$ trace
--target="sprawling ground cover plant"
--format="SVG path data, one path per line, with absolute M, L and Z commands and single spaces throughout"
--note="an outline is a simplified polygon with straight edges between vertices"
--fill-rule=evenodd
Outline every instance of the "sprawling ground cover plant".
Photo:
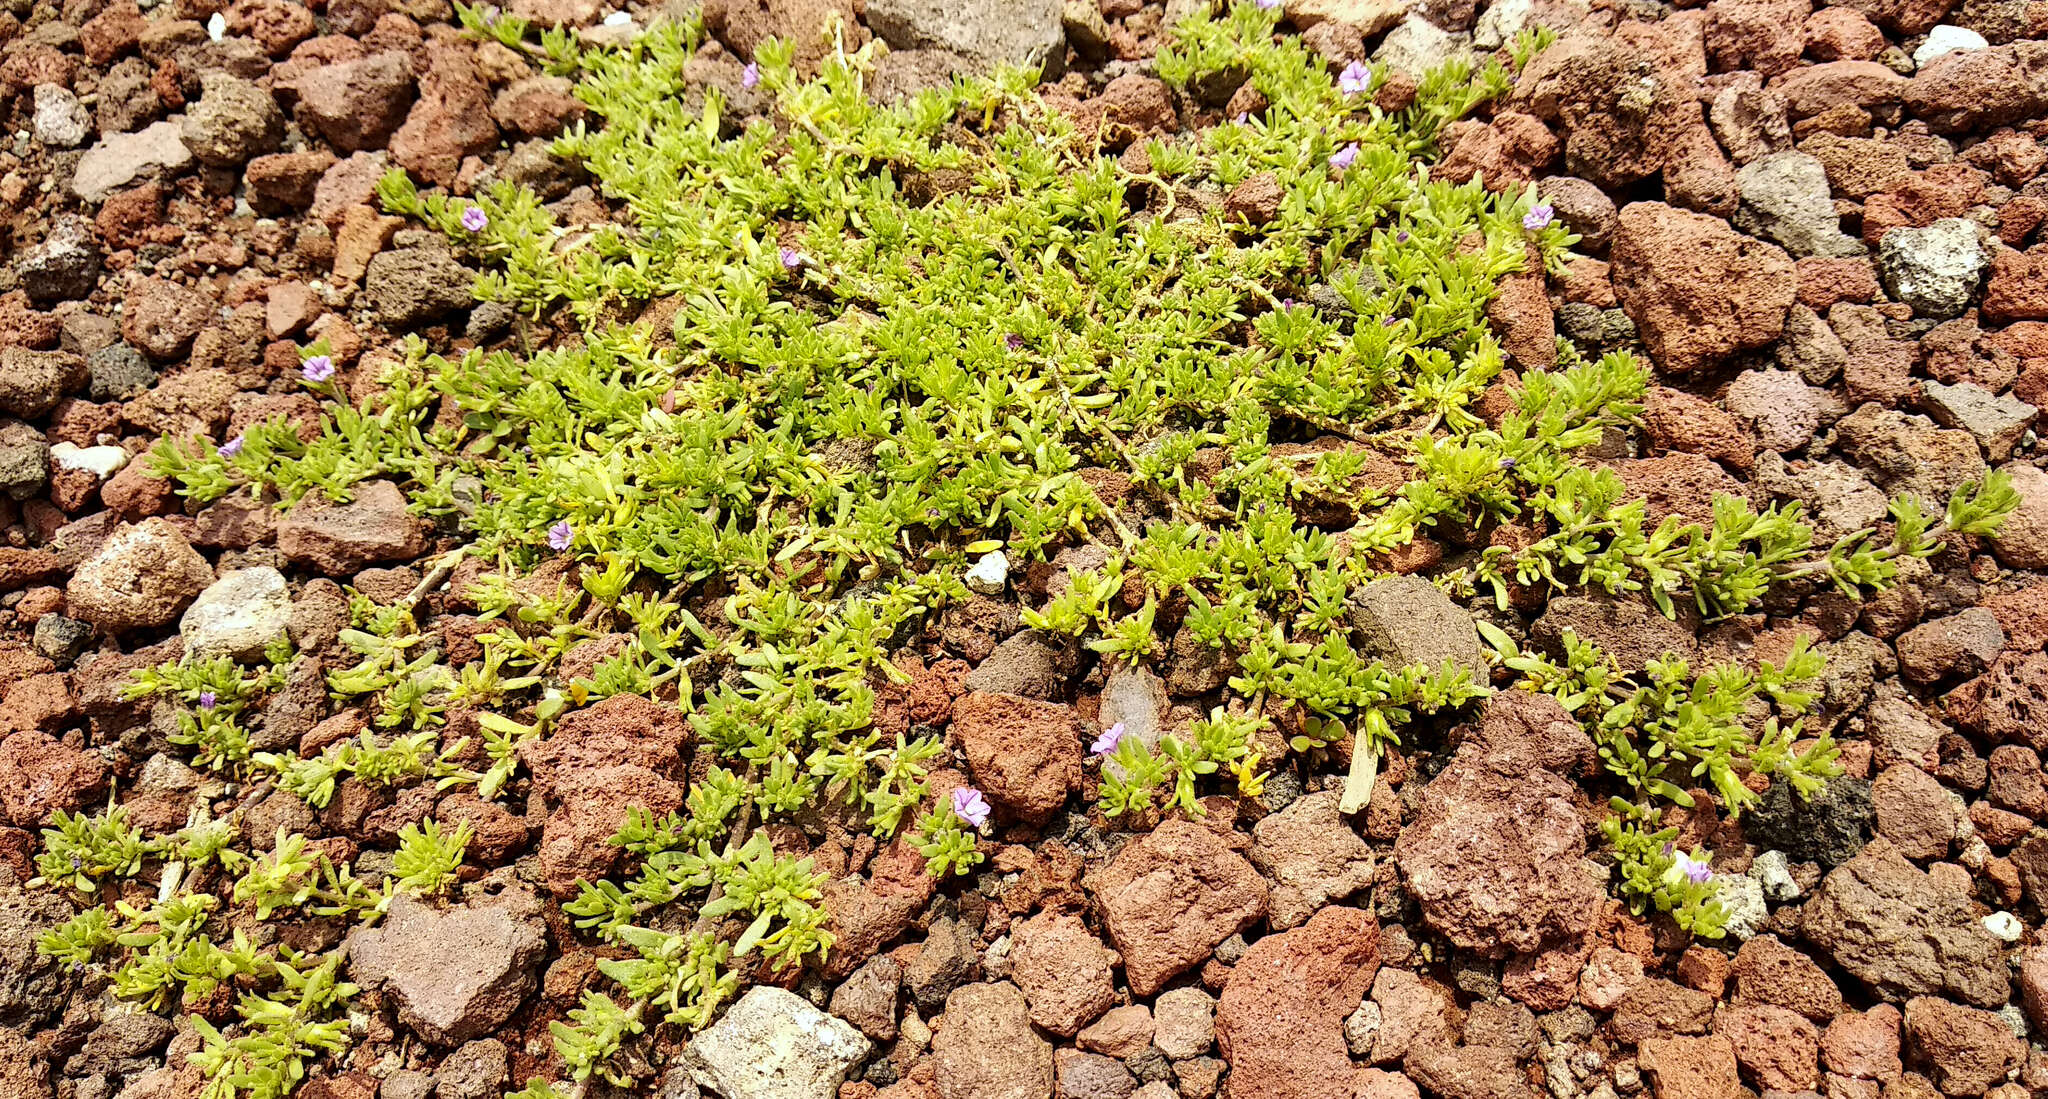
M 871 726 L 877 689 L 905 674 L 888 659 L 922 618 L 969 595 L 965 574 L 988 555 L 1063 561 L 1055 593 L 1025 610 L 1031 626 L 1081 638 L 1106 661 L 1146 662 L 1180 629 L 1234 670 L 1208 718 L 1149 747 L 1132 737 L 1102 741 L 1101 809 L 1121 821 L 1199 811 L 1204 791 L 1255 792 L 1267 769 L 1338 746 L 1367 762 L 1418 713 L 1453 710 L 1490 689 L 1463 671 L 1365 661 L 1348 642 L 1347 603 L 1422 533 L 1519 520 L 1542 534 L 1528 549 L 1495 548 L 1436 579 L 1456 595 L 1585 585 L 1721 615 L 1749 609 L 1779 580 L 1882 586 L 1900 555 L 1929 553 L 1946 531 L 1983 532 L 2012 502 L 2001 484 L 1959 495 L 1938 525 L 1902 500 L 1893 542 L 1816 547 L 1798 512 L 1722 501 L 1711 526 L 1648 522 L 1614 474 L 1575 455 L 1637 414 L 1648 373 L 1625 353 L 1508 373 L 1484 313 L 1501 280 L 1533 262 L 1563 264 L 1573 239 L 1531 195 L 1433 182 L 1425 167 L 1437 129 L 1508 87 L 1503 63 L 1447 65 L 1392 114 L 1373 103 L 1384 73 L 1336 77 L 1251 2 L 1185 24 L 1157 71 L 1183 89 L 1244 72 L 1270 106 L 1121 159 L 1013 71 L 881 107 L 863 93 L 874 49 L 828 58 L 816 79 L 799 78 L 786 45 L 764 45 L 755 71 L 775 114 L 733 133 L 715 92 L 693 113 L 681 94 L 697 28 L 663 24 L 618 50 L 584 53 L 558 34 L 541 49 L 603 123 L 561 139 L 618 209 L 616 223 L 562 226 L 533 194 L 499 183 L 472 201 L 421 193 L 395 173 L 379 193 L 488 265 L 476 292 L 530 317 L 567 309 L 585 338 L 560 347 L 443 356 L 415 343 L 360 408 L 340 401 L 325 348 L 306 348 L 305 379 L 330 399 L 321 437 L 305 444 L 280 420 L 221 445 L 165 442 L 154 467 L 198 500 L 249 490 L 289 504 L 384 476 L 405 483 L 417 510 L 458 528 L 488 571 L 470 594 L 499 624 L 476 663 L 451 667 L 406 600 L 382 607 L 360 597 L 345 641 L 361 662 L 329 676 L 333 693 L 372 701 L 376 729 L 311 758 L 249 750 L 239 699 L 264 685 L 233 666 L 169 666 L 138 685 L 208 709 L 183 727 L 202 765 L 275 783 L 321 805 L 339 781 L 474 783 L 487 798 L 520 781 L 516 752 L 570 708 L 624 692 L 674 701 L 719 758 L 679 812 L 621 821 L 631 876 L 589 883 L 567 909 L 583 929 L 631 952 L 555 1034 L 569 1085 L 534 1080 L 522 1095 L 539 1099 L 609 1075 L 620 1045 L 652 1024 L 703 1026 L 738 987 L 742 965 L 792 966 L 832 949 L 817 872 L 775 852 L 751 826 L 831 801 L 852 806 L 880 839 L 910 833 L 939 875 L 972 869 L 989 807 L 969 790 L 931 806 L 924 778 L 945 749 L 935 736 L 883 736 Z M 1686 797 L 1665 770 L 1694 765 L 1722 792 L 1739 764 L 1812 786 L 1829 772 L 1829 745 L 1792 754 L 1788 727 L 1751 730 L 1742 701 L 1764 690 L 1792 717 L 1812 661 L 1755 674 L 1658 666 L 1638 685 L 1579 647 L 1560 665 L 1524 655 L 1492 636 L 1525 688 L 1554 692 L 1595 729 L 1624 795 L 1611 828 L 1627 894 L 1714 934 L 1712 890 L 1664 840 L 1658 806 Z M 327 1022 L 346 989 L 327 962 L 214 948 L 174 880 L 154 912 L 93 908 L 50 947 L 80 961 L 120 956 L 127 974 L 162 948 L 204 954 L 181 990 L 187 1004 L 225 974 L 255 986 L 236 1037 L 209 1036 L 215 1094 L 283 1094 L 311 1055 L 347 1040 Z M 64 823 L 76 854 L 47 873 L 80 889 L 169 860 L 241 871 L 233 901 L 377 917 L 385 897 L 283 835 L 261 856 L 185 835 L 145 841 L 111 817 Z M 461 836 L 416 834 L 389 889 L 438 889 L 460 858 Z M 561 657 L 576 642 L 615 631 L 631 639 L 587 676 L 565 681 Z M 481 710 L 484 766 L 439 738 L 445 712 Z M 1256 225 L 1219 197 L 1260 176 L 1278 197 Z M 470 16 L 471 27 L 520 44 L 523 27 Z

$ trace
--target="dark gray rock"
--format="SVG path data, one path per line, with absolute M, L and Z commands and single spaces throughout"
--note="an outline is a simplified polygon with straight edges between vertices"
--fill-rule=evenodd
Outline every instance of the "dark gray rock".
M 1759 849 L 1780 849 L 1794 861 L 1812 861 L 1831 868 L 1852 858 L 1864 845 L 1873 812 L 1869 781 L 1838 776 L 1809 802 L 1791 791 L 1789 783 L 1773 783 L 1742 819 L 1746 838 Z

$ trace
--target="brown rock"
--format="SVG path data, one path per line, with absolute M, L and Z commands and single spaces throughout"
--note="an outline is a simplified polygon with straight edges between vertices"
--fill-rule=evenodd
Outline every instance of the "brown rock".
M 1724 1036 L 1719 1034 L 1700 1037 L 1651 1038 L 1643 1042 L 1638 1051 L 1638 1065 L 1653 1086 L 1656 1099 L 1735 1099 L 1742 1094 L 1733 1044 Z
M 415 93 L 412 63 L 406 54 L 389 51 L 362 58 L 324 65 L 298 75 L 290 87 L 297 97 L 296 113 L 300 123 L 345 153 L 382 147 L 405 121 Z
M 1722 1006 L 1715 1015 L 1715 1033 L 1728 1037 L 1743 1072 L 1759 1089 L 1789 1091 L 1808 1090 L 1818 1087 L 1818 1033 L 1812 1023 L 1793 1011 L 1769 1005 L 1731 1004 Z
M 558 897 L 574 896 L 581 881 L 604 876 L 616 865 L 622 851 L 608 842 L 629 808 L 636 807 L 661 815 L 682 805 L 686 775 L 680 750 L 694 738 L 689 725 L 679 711 L 636 696 L 617 695 L 561 719 L 547 740 L 525 744 L 519 754 L 531 773 L 537 794 L 558 806 L 545 821 L 538 856 L 548 889 Z
M 1661 367 L 1681 374 L 1711 366 L 1738 352 L 1767 346 L 1779 338 L 1797 289 L 1792 261 L 1780 248 L 1737 233 L 1718 219 L 1678 210 L 1660 203 L 1633 203 L 1621 211 L 1612 259 L 1616 293 Z
M 80 565 L 67 586 L 66 601 L 70 616 L 86 620 L 109 635 L 162 626 L 170 622 L 214 580 L 212 567 L 193 549 L 175 526 L 161 518 L 150 518 L 137 525 L 120 527 Z
M 354 486 L 355 499 L 345 504 L 325 504 L 313 496 L 303 500 L 277 526 L 277 546 L 289 559 L 317 566 L 331 576 L 348 576 L 375 562 L 411 560 L 425 550 L 423 523 L 408 512 L 404 493 L 392 482 L 377 479 Z
M 1374 863 L 1371 850 L 1339 812 L 1340 793 L 1323 791 L 1301 797 L 1280 812 L 1261 819 L 1253 830 L 1252 862 L 1274 883 L 1270 896 L 1269 923 L 1276 931 L 1297 926 L 1329 901 L 1345 899 L 1372 883 Z
M 932 1046 L 938 1099 L 1050 1099 L 1054 1093 L 1054 1058 L 1052 1045 L 1034 1031 L 1024 995 L 1013 985 L 1006 983 L 967 984 L 948 995 L 940 1026 L 935 1029 Z
M 1949 1095 L 1979 1095 L 2003 1080 L 2026 1059 L 2026 1045 L 1995 1012 L 1964 1007 L 1939 998 L 1922 996 L 1905 1003 L 1903 1029 L 1908 1054 L 1926 1066 L 1933 1082 Z
M 1806 19 L 1811 7 L 1809 0 L 1716 0 L 1709 4 L 1704 43 L 1710 64 L 1718 71 L 1750 69 L 1770 78 L 1795 66 L 1805 43 L 1800 35 L 1786 33 L 1788 28 Z
M 203 293 L 165 279 L 152 277 L 136 283 L 126 295 L 122 329 L 124 339 L 156 360 L 168 361 L 181 357 L 201 329 L 216 319 L 213 302 Z
M 1863 1012 L 1845 1012 L 1829 1022 L 1821 1040 L 1821 1053 L 1828 1073 L 1862 1079 L 1886 1081 L 1898 1078 L 1902 1071 L 1899 1030 L 1901 1018 L 1900 1009 L 1888 1004 L 1881 1004 Z
M 1697 1035 L 1709 1031 L 1715 1007 L 1713 999 L 1705 994 L 1659 978 L 1649 978 L 1634 986 L 1621 1000 L 1608 1022 L 1609 1029 L 1618 1040 L 1641 1044 L 1654 1037 L 1678 1034 Z
M 20 731 L 0 739 L 0 820 L 22 828 L 36 828 L 49 823 L 49 815 L 57 810 L 76 811 L 103 786 L 108 775 L 106 766 L 96 754 L 81 751 L 38 731 Z
M 547 952 L 547 937 L 538 902 L 529 894 L 513 890 L 482 904 L 461 904 L 440 911 L 401 892 L 382 925 L 352 933 L 347 945 L 351 973 L 367 984 L 385 984 L 397 1000 L 400 1018 L 424 1038 L 438 1045 L 456 1045 L 488 1034 L 507 1021 L 536 986 L 539 967 Z
M 1952 51 L 1930 61 L 1905 83 L 1903 96 L 1909 110 L 1939 134 L 1986 130 L 2036 117 L 2048 110 L 2048 43 L 2026 42 L 1975 50 Z
M 1884 35 L 1862 13 L 1849 6 L 1830 6 L 1815 11 L 1804 21 L 1805 51 L 1819 61 L 1850 60 L 1871 60 L 1885 47 Z
M 1169 978 L 1208 959 L 1215 945 L 1259 920 L 1267 911 L 1267 887 L 1254 868 L 1206 827 L 1176 818 L 1126 845 L 1108 865 L 1087 877 L 1086 884 L 1102 908 L 1105 926 L 1121 955 L 1132 994 L 1143 997 L 1156 993 Z
M 1350 1064 L 1343 1032 L 1343 1020 L 1357 1006 L 1378 967 L 1378 925 L 1371 915 L 1357 909 L 1333 907 L 1320 911 L 1299 929 L 1259 939 L 1235 966 L 1222 995 L 1215 1024 L 1221 1052 L 1232 1068 L 1232 1099 L 1349 1099 Z
M 1454 1047 L 1431 1043 L 1411 1052 L 1404 1063 L 1407 1074 L 1433 1095 L 1448 1099 L 1538 1099 L 1539 1094 L 1520 1067 L 1515 1051 L 1497 1046 L 1470 1044 Z
M 1871 791 L 1876 831 L 1894 844 L 1906 857 L 1918 859 L 1944 858 L 1963 827 L 1963 805 L 1933 777 L 1916 767 L 1901 763 L 1888 768 L 1873 781 Z
M 1699 397 L 1679 390 L 1660 386 L 1650 388 L 1646 394 L 1643 422 L 1653 442 L 1664 449 L 1702 455 L 1720 462 L 1735 470 L 1744 471 L 1752 468 L 1756 441 L 1734 416 Z
M 1993 255 L 1991 274 L 1986 286 L 1982 305 L 1984 318 L 1993 322 L 2032 320 L 2048 320 L 2048 248 L 2037 247 L 2025 253 L 2001 246 Z
M 1920 872 L 1887 842 L 1872 841 L 1861 853 L 1831 871 L 1802 912 L 1803 937 L 1831 955 L 1835 963 L 1890 1000 L 1945 992 L 1983 1006 L 2005 1004 L 2010 986 L 2000 942 L 1977 920 L 1970 897 L 1946 878 Z
M 1769 88 L 1784 98 L 1790 117 L 1795 120 L 1813 117 L 1831 109 L 1845 106 L 1863 111 L 1884 110 L 1896 105 L 1906 90 L 1907 80 L 1878 62 L 1842 60 L 1792 69 L 1771 82 Z
M 1817 1022 L 1825 1022 L 1841 1011 L 1843 1002 L 1839 989 L 1823 969 L 1805 954 L 1782 943 L 1775 935 L 1763 935 L 1752 939 L 1738 951 L 1732 969 L 1736 982 L 1735 995 L 1739 1000 L 1787 1008 Z
M 412 105 L 403 125 L 390 137 L 390 154 L 394 161 L 429 182 L 445 185 L 452 183 L 463 157 L 490 151 L 498 142 L 498 132 L 491 115 L 492 102 L 488 85 L 477 71 L 470 52 L 449 45 L 427 50 L 427 70 L 418 83 L 418 98 Z
M 1371 998 L 1381 1011 L 1381 1022 L 1371 1049 L 1371 1060 L 1381 1064 L 1401 1061 L 1416 1049 L 1433 1044 L 1454 1044 L 1460 1034 L 1460 1013 L 1453 991 L 1440 983 L 1407 970 L 1389 967 L 1382 969 L 1373 980 Z
M 1743 485 L 1708 457 L 1698 453 L 1678 452 L 1650 458 L 1616 459 L 1609 463 L 1627 488 L 1627 499 L 1645 499 L 1645 523 L 1652 529 L 1669 517 L 1707 529 L 1713 526 L 1714 501 L 1721 496 L 1744 496 Z
M 1116 958 L 1077 916 L 1043 912 L 1019 926 L 1013 934 L 1010 975 L 1027 998 L 1033 1023 L 1062 1037 L 1071 1037 L 1115 1004 L 1116 994 L 1110 967 Z
M 873 858 L 866 882 L 857 877 L 828 881 L 823 888 L 825 909 L 830 915 L 828 929 L 835 935 L 835 946 L 824 963 L 822 974 L 828 981 L 843 978 L 884 945 L 905 931 L 930 900 L 935 887 L 923 856 L 901 836 Z
M 2048 748 L 2048 702 L 2048 654 L 2007 652 L 2001 655 L 1984 674 L 1957 687 L 1946 698 L 1947 716 L 1958 725 L 1996 742 L 2019 742 L 2040 751 Z
M 1030 823 L 1042 823 L 1064 804 L 1069 792 L 1079 786 L 1083 750 L 1082 741 L 1089 731 L 1069 706 L 1016 696 L 975 692 L 961 698 L 954 704 L 952 728 L 978 787 L 996 808 Z
M 1283 194 L 1274 172 L 1263 172 L 1248 177 L 1233 188 L 1225 197 L 1224 209 L 1227 216 L 1241 217 L 1252 226 L 1263 226 L 1278 215 Z
M 1439 141 L 1444 153 L 1431 177 L 1462 184 L 1477 176 L 1492 191 L 1518 190 L 1541 174 L 1561 153 L 1561 144 L 1540 119 L 1534 116 L 1505 110 L 1486 123 L 1468 119 L 1446 126 Z
M 573 85 L 563 76 L 537 75 L 522 78 L 498 93 L 491 106 L 491 115 L 502 128 L 535 137 L 556 137 L 570 123 L 585 116 L 586 108 L 573 94 Z

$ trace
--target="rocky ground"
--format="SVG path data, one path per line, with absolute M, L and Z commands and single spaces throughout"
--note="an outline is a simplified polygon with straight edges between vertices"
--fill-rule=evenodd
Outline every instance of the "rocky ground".
M 2048 941 L 2040 931 L 2048 890 L 2048 482 L 2033 426 L 2048 380 L 2048 4 L 2038 0 L 1722 0 L 1674 8 L 1646 0 L 1285 0 L 1291 24 L 1335 69 L 1360 58 L 1415 72 L 1459 50 L 1493 51 L 1533 21 L 1559 32 L 1506 99 L 1445 133 L 1439 177 L 1536 186 L 1583 241 L 1568 273 L 1503 297 L 1493 311 L 1508 348 L 1540 355 L 1556 331 L 1591 349 L 1640 345 L 1660 370 L 1640 432 L 1607 455 L 1657 513 L 1702 517 L 1715 491 L 1807 503 L 1825 537 L 1880 521 L 1887 492 L 1946 493 L 1994 467 L 2011 471 L 2025 504 L 1995 541 L 1955 540 L 1882 598 L 1819 594 L 1705 628 L 1595 597 L 1553 598 L 1531 633 L 1552 642 L 1567 627 L 1621 655 L 1771 656 L 1807 634 L 1831 657 L 1823 707 L 1848 773 L 1810 806 L 1775 788 L 1741 821 L 1690 813 L 1685 837 L 1709 845 L 1735 911 L 1726 940 L 1699 943 L 1625 909 L 1578 868 L 1601 815 L 1584 734 L 1506 697 L 1387 762 L 1366 813 L 1342 817 L 1332 776 L 1282 770 L 1258 797 L 1134 835 L 1087 811 L 1076 729 L 1180 723 L 1213 686 L 1191 660 L 1113 674 L 1059 664 L 998 597 L 948 615 L 898 661 L 919 674 L 901 708 L 950 732 L 963 768 L 1047 822 L 999 829 L 981 874 L 937 888 L 906 848 L 821 851 L 840 947 L 792 988 L 757 987 L 640 1094 L 915 1099 L 1398 1099 L 1408 1097 L 2048 1096 Z M 392 600 L 415 587 L 436 544 L 388 485 L 326 514 L 185 504 L 137 458 L 162 436 L 226 439 L 277 413 L 314 423 L 296 349 L 325 339 L 348 380 L 407 333 L 453 349 L 513 339 L 505 311 L 470 305 L 468 269 L 429 235 L 380 212 L 371 188 L 390 164 L 460 196 L 495 177 L 521 180 L 584 220 L 606 210 L 544 140 L 583 115 L 566 82 L 508 48 L 462 35 L 447 0 L 169 0 L 153 5 L 13 0 L 0 15 L 0 87 L 13 137 L 0 156 L 0 491 L 0 1094 L 10 1099 L 161 1099 L 196 1094 L 190 1025 L 121 1007 L 99 980 L 38 958 L 34 941 L 72 911 L 55 893 L 24 888 L 51 812 L 103 805 L 110 787 L 151 830 L 176 829 L 198 799 L 265 836 L 284 825 L 367 867 L 422 815 L 477 824 L 467 875 L 492 887 L 451 908 L 405 900 L 349 946 L 357 1044 L 297 1090 L 308 1099 L 483 1099 L 551 1070 L 549 1028 L 593 981 L 598 952 L 576 933 L 535 861 L 557 776 L 544 761 L 522 815 L 458 790 L 353 788 L 317 814 L 288 794 L 236 788 L 184 765 L 149 706 L 120 694 L 130 671 L 175 657 L 217 604 L 267 607 L 308 654 L 331 653 L 347 610 L 340 583 Z M 741 65 L 770 34 L 810 43 L 835 11 L 850 47 L 874 33 L 893 45 L 873 90 L 885 96 L 1001 60 L 1050 59 L 1064 104 L 1170 132 L 1206 118 L 1144 75 L 1166 21 L 1194 3 L 856 0 L 706 0 L 713 36 L 689 76 L 758 108 Z M 265 736 L 310 752 L 363 724 L 331 709 L 316 659 L 266 706 Z M 664 12 L 587 0 L 513 0 L 514 13 L 620 40 Z M 618 728 L 660 725 L 626 699 L 562 728 L 561 770 L 611 751 Z M 429 621 L 455 639 L 475 609 L 435 591 Z M 267 567 L 289 582 L 223 593 L 215 577 Z M 338 931 L 309 920 L 276 932 L 320 947 Z M 1027 768 L 1048 727 L 1076 742 Z

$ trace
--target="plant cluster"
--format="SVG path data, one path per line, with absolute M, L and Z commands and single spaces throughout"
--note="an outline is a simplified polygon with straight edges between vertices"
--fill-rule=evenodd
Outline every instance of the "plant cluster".
M 775 114 L 735 131 L 715 90 L 691 110 L 682 73 L 702 34 L 695 20 L 660 24 L 616 50 L 583 51 L 564 33 L 531 47 L 523 24 L 462 9 L 464 25 L 572 73 L 600 128 L 575 127 L 555 148 L 586 167 L 619 216 L 604 225 L 566 225 L 532 193 L 501 181 L 470 200 L 421 191 L 396 171 L 378 186 L 387 208 L 435 227 L 485 267 L 476 294 L 532 317 L 565 310 L 584 338 L 559 348 L 439 355 L 413 340 L 360 408 L 338 401 L 330 348 L 306 347 L 303 375 L 328 413 L 319 437 L 304 442 L 280 419 L 224 443 L 164 441 L 151 466 L 201 502 L 242 490 L 289 505 L 315 491 L 340 500 L 367 478 L 398 479 L 419 513 L 459 526 L 487 575 L 464 592 L 496 626 L 476 663 L 452 667 L 406 601 L 382 608 L 359 598 L 344 644 L 361 660 L 328 676 L 334 694 L 368 702 L 378 728 L 308 759 L 201 742 L 211 764 L 259 770 L 317 805 L 342 781 L 469 783 L 493 798 L 518 781 L 517 751 L 569 708 L 620 693 L 672 700 L 719 759 L 674 814 L 633 813 L 615 836 L 629 870 L 585 885 L 568 913 L 623 954 L 554 1037 L 571 1089 L 624 1075 L 619 1049 L 654 1023 L 702 1027 L 738 988 L 740 959 L 786 968 L 831 948 L 819 873 L 776 851 L 750 825 L 823 809 L 922 851 L 935 875 L 969 872 L 986 803 L 929 804 L 926 773 L 946 751 L 938 735 L 875 729 L 877 702 L 909 679 L 891 658 L 928 615 L 972 598 L 963 575 L 985 553 L 1055 564 L 1053 594 L 1023 611 L 1033 628 L 1079 637 L 1104 660 L 1143 664 L 1186 638 L 1235 672 L 1210 716 L 1149 746 L 1126 737 L 1100 750 L 1105 814 L 1197 813 L 1204 788 L 1256 793 L 1267 767 L 1353 739 L 1353 759 L 1370 759 L 1416 715 L 1454 709 L 1487 690 L 1460 671 L 1364 662 L 1349 644 L 1349 598 L 1420 537 L 1529 519 L 1547 536 L 1520 554 L 1491 550 L 1446 587 L 1545 582 L 1695 599 L 1716 614 L 1748 608 L 1771 582 L 1810 574 L 1844 584 L 1882 584 L 1896 555 L 1929 551 L 1944 530 L 1921 523 L 1889 548 L 1814 550 L 1792 511 L 1718 508 L 1711 529 L 1668 523 L 1646 533 L 1639 504 L 1575 454 L 1639 414 L 1648 372 L 1626 353 L 1585 361 L 1561 340 L 1556 368 L 1524 367 L 1491 420 L 1480 409 L 1507 365 L 1484 314 L 1501 281 L 1531 261 L 1557 268 L 1576 239 L 1527 193 L 1433 181 L 1424 165 L 1440 127 L 1502 92 L 1543 36 L 1524 36 L 1507 63 L 1454 61 L 1423 79 L 1412 107 L 1389 113 L 1372 102 L 1385 73 L 1341 81 L 1257 4 L 1184 22 L 1157 71 L 1181 90 L 1238 73 L 1264 94 L 1266 110 L 1115 156 L 1104 127 L 1053 108 L 1015 69 L 878 105 L 865 93 L 877 46 L 826 57 L 814 79 L 799 76 L 789 43 L 762 44 L 756 70 Z M 1615 841 L 1654 836 L 1662 770 L 1625 762 L 1627 744 L 1696 736 L 1661 700 L 1733 690 L 1667 668 L 1604 743 L 1637 791 Z M 280 841 L 250 887 L 248 903 L 375 909 Z M 399 866 L 408 888 L 438 889 L 461 842 L 422 828 Z M 1262 224 L 1231 213 L 1221 194 L 1268 177 L 1281 197 Z M 625 643 L 583 677 L 562 672 L 570 648 L 612 634 Z M 1948 531 L 1979 530 L 1999 505 L 1993 490 L 1951 509 Z M 438 732 L 454 708 L 476 714 L 483 754 Z M 90 867 L 129 865 L 123 848 L 81 835 Z M 557 1082 L 533 1080 L 524 1099 L 562 1095 Z

